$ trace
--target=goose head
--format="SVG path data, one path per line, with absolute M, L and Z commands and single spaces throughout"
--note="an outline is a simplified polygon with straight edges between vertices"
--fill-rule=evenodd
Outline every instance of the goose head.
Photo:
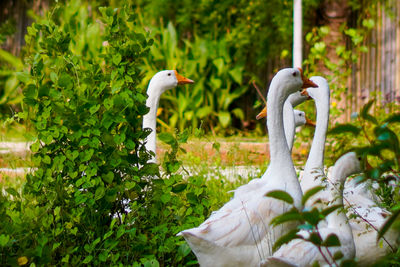
M 321 99 L 321 100 L 325 98 L 330 95 L 329 87 L 328 83 L 326 79 L 320 76 L 314 76 L 310 78 L 311 81 L 318 85 L 318 89 L 312 87 L 304 89 L 300 94 L 306 97 L 310 97 L 313 98 L 316 102 L 320 102 L 317 100 Z
M 308 118 L 306 116 L 304 111 L 302 111 L 294 109 L 293 111 L 294 115 L 295 127 L 304 126 L 302 125 L 307 125 L 315 127 L 315 122 L 314 122 Z
M 343 184 L 346 178 L 351 175 L 354 174 L 360 173 L 362 171 L 360 161 L 361 158 L 354 152 L 348 152 L 340 157 L 335 163 L 333 167 L 331 182 L 335 184 Z
M 281 93 L 284 99 L 287 99 L 289 95 L 298 92 L 302 91 L 302 89 L 307 88 L 315 88 L 319 86 L 304 76 L 301 68 L 286 68 L 279 71 L 274 77 L 271 82 L 270 89 L 272 88 L 276 90 L 281 90 L 279 89 L 286 88 Z M 256 116 L 257 120 L 266 117 L 267 113 L 267 106 Z
M 148 93 L 151 89 L 159 92 L 151 92 L 154 93 L 158 93 L 158 95 L 160 95 L 166 91 L 176 87 L 176 86 L 185 84 L 194 83 L 194 81 L 187 78 L 181 75 L 175 70 L 164 70 L 155 74 L 150 81 L 148 89 Z
M 279 71 L 272 80 L 271 83 L 270 88 L 285 88 L 285 92 L 286 98 L 291 94 L 299 91 L 303 88 L 314 87 L 319 87 L 314 82 L 304 76 L 301 68 L 286 68 Z

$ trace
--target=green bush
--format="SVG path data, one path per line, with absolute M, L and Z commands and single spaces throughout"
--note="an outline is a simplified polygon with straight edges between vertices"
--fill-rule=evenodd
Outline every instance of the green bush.
M 172 149 L 166 156 L 163 163 L 165 171 L 160 174 L 157 165 L 147 163 L 149 156 L 142 142 L 149 132 L 142 131 L 142 117 L 147 112 L 145 88 L 139 87 L 144 76 L 139 68 L 152 42 L 135 27 L 136 17 L 126 6 L 118 9 L 100 8 L 102 22 L 97 39 L 104 45 L 78 49 L 77 38 L 87 28 L 96 28 L 97 22 L 82 14 L 82 6 L 75 6 L 76 10 L 68 6 L 58 6 L 49 12 L 48 17 L 32 25 L 28 30 L 25 60 L 30 71 L 16 74 L 23 86 L 23 102 L 24 112 L 19 113 L 17 118 L 29 121 L 37 134 L 37 140 L 31 145 L 33 165 L 37 168 L 27 175 L 23 190 L 6 184 L 0 195 L 0 265 L 88 265 L 179 266 L 196 264 L 195 258 L 183 238 L 175 236 L 179 231 L 198 225 L 229 196 L 219 191 L 225 192 L 233 188 L 224 179 L 207 181 L 204 175 L 180 175 L 181 162 L 176 159 L 180 144 L 188 139 L 189 131 L 184 132 L 175 137 L 170 134 L 159 135 Z

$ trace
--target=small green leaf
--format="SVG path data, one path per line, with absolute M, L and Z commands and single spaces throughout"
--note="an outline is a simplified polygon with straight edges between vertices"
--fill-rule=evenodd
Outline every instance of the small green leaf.
M 17 79 L 22 82 L 26 84 L 28 82 L 29 82 L 30 79 L 30 75 L 26 72 L 16 72 Z
M 94 256 L 90 255 L 86 257 L 83 261 L 84 264 L 87 264 L 92 261 L 93 257 Z
M 307 211 L 303 212 L 303 216 L 304 220 L 305 220 L 312 225 L 316 226 L 323 217 L 321 219 L 320 213 L 318 209 L 314 207 L 309 211 Z
M 337 235 L 333 234 L 329 234 L 322 243 L 322 246 L 329 247 L 339 246 L 341 245 L 340 242 L 339 237 L 338 239 Z
M 294 202 L 293 198 L 287 192 L 280 190 L 274 190 L 276 191 L 271 191 L 266 194 L 267 197 L 270 197 L 284 201 L 289 204 L 293 204 Z
M 162 141 L 167 144 L 171 144 L 170 145 L 174 144 L 175 140 L 175 139 L 172 135 L 172 134 L 165 132 L 158 134 L 158 138 Z
M 113 63 L 116 65 L 118 65 L 121 61 L 122 58 L 120 54 L 119 53 L 115 55 L 114 55 L 113 59 Z
M 92 115 L 98 111 L 100 107 L 100 104 L 92 106 L 89 110 L 90 114 L 92 114 Z
M 273 250 L 275 251 L 281 246 L 284 244 L 286 244 L 295 239 L 301 238 L 301 236 L 297 235 L 297 234 L 299 230 L 297 229 L 293 229 L 286 234 L 282 236 L 277 240 L 275 242 L 273 246 Z
M 9 241 L 10 240 L 10 236 L 2 234 L 0 236 L 0 245 L 1 247 L 5 247 Z
M 340 124 L 331 129 L 331 130 L 327 133 L 332 135 L 346 133 L 351 133 L 355 135 L 357 135 L 360 133 L 361 129 L 353 125 L 349 124 Z
M 291 210 L 287 211 L 287 212 L 275 217 L 271 220 L 270 224 L 274 226 L 285 223 L 285 222 L 294 221 L 301 221 L 303 220 L 302 216 L 296 208 L 292 208 Z
M 302 205 L 304 205 L 310 197 L 314 196 L 315 194 L 324 189 L 326 188 L 323 186 L 317 186 L 315 187 L 314 187 L 306 191 L 302 198 Z
M 319 234 L 314 232 L 312 233 L 311 233 L 309 237 L 305 240 L 307 240 L 315 245 L 320 246 L 322 244 L 322 240 Z
M 105 195 L 105 189 L 102 185 L 101 187 L 98 187 L 95 192 L 95 200 L 99 200 L 100 199 Z
M 223 111 L 222 111 L 218 113 L 218 118 L 220 123 L 223 128 L 226 128 L 229 124 L 231 120 L 231 116 L 229 112 Z
M 341 208 L 343 206 L 339 204 L 337 205 L 335 205 L 329 206 L 321 211 L 321 214 L 325 217 L 337 209 Z
M 400 209 L 396 211 L 395 211 L 390 218 L 386 220 L 386 221 L 382 227 L 379 231 L 377 238 L 378 240 L 384 236 L 387 231 L 388 231 L 391 226 L 396 220 L 397 218 L 400 214 Z
M 371 99 L 370 101 L 363 106 L 360 112 L 360 116 L 363 118 L 367 115 L 371 107 L 375 101 L 375 99 Z
M 173 193 L 177 193 L 181 192 L 187 188 L 187 183 L 181 183 L 174 185 L 171 190 Z

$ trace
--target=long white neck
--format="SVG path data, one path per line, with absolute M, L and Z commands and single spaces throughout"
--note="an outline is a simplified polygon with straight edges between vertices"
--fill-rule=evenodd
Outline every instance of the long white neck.
M 283 122 L 284 126 L 284 130 L 287 143 L 289 150 L 290 154 L 292 152 L 293 142 L 294 142 L 295 128 L 296 128 L 294 115 L 293 106 L 291 105 L 289 100 L 287 100 L 284 105 L 283 111 L 283 115 L 284 119 Z
M 285 135 L 283 121 L 283 111 L 284 103 L 287 97 L 284 94 L 282 89 L 275 85 L 272 89 L 271 87 L 268 94 L 267 111 L 268 109 L 267 118 L 267 124 L 269 136 L 270 158 L 270 164 L 265 174 L 279 173 L 279 181 L 271 181 L 271 183 L 276 183 L 282 189 L 288 192 L 292 196 L 295 201 L 295 206 L 300 208 L 301 206 L 300 201 L 302 193 L 293 164 L 290 151 L 289 150 Z M 289 102 L 285 104 L 291 106 Z M 262 176 L 267 178 L 269 175 Z
M 354 173 L 351 168 L 346 164 L 340 164 L 335 164 L 332 171 L 331 179 L 328 179 L 327 184 L 325 191 L 329 193 L 329 202 L 333 205 L 339 205 L 343 206 L 343 196 L 344 184 L 347 177 Z M 344 234 L 348 235 L 352 235 L 352 231 L 350 226 L 349 226 L 347 217 L 343 209 L 338 209 L 327 216 L 326 220 L 329 228 L 334 228 L 339 230 Z
M 153 131 L 149 134 L 146 139 L 146 144 L 145 146 L 148 151 L 153 151 L 155 155 L 148 161 L 155 164 L 157 160 L 156 153 L 156 125 L 157 111 L 159 104 L 160 97 L 162 93 L 162 90 L 160 90 L 160 86 L 156 81 L 151 80 L 148 87 L 147 91 L 148 97 L 146 102 L 146 106 L 150 108 L 149 112 L 143 117 L 143 129 L 149 128 Z
M 302 184 L 304 184 L 303 192 L 307 190 L 320 184 L 319 180 L 314 178 L 317 176 L 323 174 L 325 145 L 327 128 L 328 128 L 329 116 L 329 93 L 323 99 L 319 99 L 315 101 L 316 109 L 317 112 L 316 127 L 313 140 L 308 158 L 305 167 L 303 175 L 303 179 Z M 320 170 L 320 172 L 316 173 L 316 170 Z

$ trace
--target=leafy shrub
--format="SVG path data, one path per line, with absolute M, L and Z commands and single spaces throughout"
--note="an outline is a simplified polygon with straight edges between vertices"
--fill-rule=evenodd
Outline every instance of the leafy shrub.
M 145 105 L 146 95 L 137 86 L 140 82 L 139 62 L 148 51 L 149 42 L 144 35 L 130 30 L 135 18 L 126 7 L 118 10 L 110 8 L 100 8 L 104 25 L 104 38 L 109 43 L 99 54 L 78 55 L 69 45 L 74 42 L 74 28 L 79 21 L 73 17 L 63 25 L 56 24 L 53 20 L 67 8 L 54 8 L 47 20 L 31 25 L 27 38 L 30 72 L 19 73 L 19 79 L 25 84 L 23 88 L 25 112 L 20 114 L 18 118 L 31 119 L 39 138 L 31 147 L 33 154 L 32 160 L 38 168 L 35 172 L 27 175 L 23 195 L 36 205 L 24 207 L 23 215 L 32 220 L 29 227 L 21 226 L 30 238 L 10 243 L 14 252 L 7 256 L 11 258 L 17 255 L 26 256 L 29 260 L 38 264 L 52 264 L 61 262 L 75 265 L 126 262 L 132 260 L 126 255 L 136 235 L 134 223 L 126 221 L 126 205 L 124 201 L 136 192 L 143 191 L 146 176 L 156 174 L 156 168 L 145 164 L 149 156 L 142 145 L 142 140 L 148 133 L 141 131 L 141 118 L 148 110 Z M 10 221 L 18 224 L 10 215 Z
M 179 174 L 181 163 L 176 158 L 180 143 L 186 142 L 190 132 L 186 131 L 175 137 L 167 133 L 159 137 L 173 148 L 167 155 L 163 164 L 166 172 L 160 174 L 157 165 L 147 163 L 149 155 L 142 143 L 148 132 L 142 131 L 142 116 L 147 112 L 145 88 L 138 87 L 143 77 L 139 67 L 152 42 L 136 30 L 135 17 L 126 6 L 120 9 L 100 8 L 103 27 L 98 38 L 103 45 L 77 49 L 76 37 L 87 28 L 95 28 L 95 22 L 86 17 L 84 24 L 78 17 L 65 15 L 69 7 L 57 6 L 48 16 L 28 29 L 26 53 L 30 72 L 20 72 L 17 77 L 23 84 L 24 112 L 18 114 L 19 119 L 29 120 L 37 133 L 37 141 L 31 145 L 33 163 L 37 169 L 28 175 L 22 191 L 7 185 L 1 195 L 0 216 L 0 264 L 5 265 L 29 264 L 44 265 L 89 265 L 178 266 L 196 264 L 195 258 L 185 241 L 176 235 L 179 231 L 199 224 L 229 196 L 220 194 L 219 190 L 228 191 L 230 184 L 221 179 L 208 181 L 204 176 Z M 81 14 L 79 5 L 77 10 L 74 14 Z

